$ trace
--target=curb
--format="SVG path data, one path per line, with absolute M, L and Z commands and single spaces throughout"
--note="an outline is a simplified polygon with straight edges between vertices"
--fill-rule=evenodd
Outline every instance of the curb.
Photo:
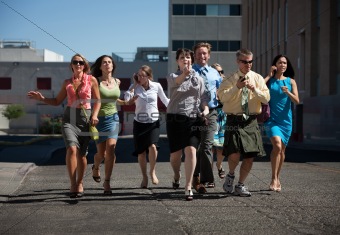
M 34 163 L 2 163 L 3 167 L 2 169 L 0 185 L 1 185 L 0 192 L 0 202 L 4 202 L 8 201 L 8 198 L 16 191 L 23 181 L 28 173 L 33 170 L 37 167 Z

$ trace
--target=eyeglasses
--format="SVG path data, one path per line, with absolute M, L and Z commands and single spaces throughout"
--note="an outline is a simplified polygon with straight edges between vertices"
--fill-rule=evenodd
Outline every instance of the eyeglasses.
M 248 61 L 244 60 L 238 60 L 244 64 L 252 64 L 253 62 L 253 60 Z
M 74 65 L 78 65 L 78 64 L 82 66 L 86 64 L 85 63 L 84 61 L 73 60 L 72 63 Z
M 220 72 L 218 69 L 219 74 L 224 74 L 224 70 L 220 70 Z
M 137 74 L 137 76 L 142 78 L 146 77 L 150 77 L 147 75 L 146 75 Z

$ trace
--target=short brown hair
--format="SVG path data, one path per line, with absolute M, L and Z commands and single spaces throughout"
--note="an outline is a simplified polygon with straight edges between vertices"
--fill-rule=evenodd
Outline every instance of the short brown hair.
M 196 44 L 193 48 L 193 50 L 194 54 L 198 48 L 205 47 L 208 49 L 208 53 L 210 54 L 212 46 L 210 46 L 212 45 L 206 42 L 200 42 Z

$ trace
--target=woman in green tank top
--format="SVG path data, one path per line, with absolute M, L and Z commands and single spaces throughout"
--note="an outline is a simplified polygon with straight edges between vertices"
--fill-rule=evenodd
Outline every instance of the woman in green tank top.
M 94 163 L 92 167 L 92 174 L 93 178 L 97 183 L 101 182 L 100 170 L 99 168 L 102 161 L 105 160 L 105 179 L 103 185 L 105 195 L 111 195 L 112 193 L 110 183 L 113 168 L 116 159 L 115 150 L 118 137 L 119 127 L 119 118 L 117 108 L 117 103 L 120 105 L 127 105 L 123 100 L 119 99 L 120 95 L 120 89 L 119 87 L 120 83 L 119 79 L 113 78 L 113 74 L 115 70 L 116 66 L 111 56 L 105 55 L 101 55 L 91 67 L 91 72 L 93 76 L 97 78 L 98 82 L 101 99 L 101 107 L 98 116 L 99 122 L 97 126 L 99 133 L 99 140 L 96 141 L 97 152 L 94 157 Z

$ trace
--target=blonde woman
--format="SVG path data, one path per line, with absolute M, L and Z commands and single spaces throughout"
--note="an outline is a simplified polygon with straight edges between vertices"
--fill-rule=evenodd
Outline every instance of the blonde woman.
M 88 119 L 91 125 L 96 125 L 98 122 L 98 112 L 100 108 L 100 96 L 98 88 L 98 84 L 96 78 L 87 74 L 90 68 L 86 59 L 81 54 L 76 54 L 71 58 L 70 67 L 73 73 L 71 78 L 65 80 L 62 85 L 61 89 L 55 98 L 45 98 L 40 92 L 34 91 L 29 91 L 27 95 L 29 98 L 37 100 L 47 104 L 56 106 L 61 104 L 66 97 L 67 99 L 67 105 L 64 112 L 62 125 L 62 133 L 66 147 L 66 164 L 70 180 L 70 198 L 82 197 L 84 193 L 83 180 L 84 175 L 87 164 L 87 159 L 88 147 L 90 139 L 90 135 L 85 134 L 89 132 L 89 128 Z M 91 102 L 93 102 L 93 109 L 91 114 Z

